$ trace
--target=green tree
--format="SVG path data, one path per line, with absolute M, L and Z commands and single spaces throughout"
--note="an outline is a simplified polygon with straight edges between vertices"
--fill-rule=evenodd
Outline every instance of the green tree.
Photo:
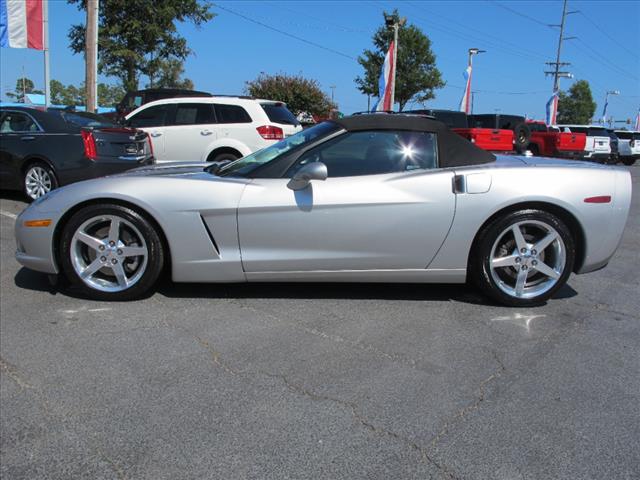
M 16 86 L 14 92 L 7 92 L 6 95 L 10 98 L 17 102 L 25 103 L 25 99 L 24 94 L 28 94 L 32 93 L 37 94 L 41 94 L 45 93 L 40 90 L 35 89 L 34 82 L 30 79 L 26 77 L 21 77 L 16 80 Z
M 102 83 L 98 83 L 98 106 L 110 107 L 114 106 L 122 100 L 125 94 L 124 88 L 120 85 L 110 85 Z
M 193 82 L 187 78 L 181 78 L 184 73 L 183 61 L 177 58 L 170 58 L 168 59 L 154 59 L 154 61 L 149 63 L 150 68 L 148 68 L 146 73 L 150 80 L 148 87 L 163 88 L 177 88 L 193 90 L 194 88 Z
M 335 106 L 328 97 L 321 89 L 317 81 L 304 78 L 300 75 L 290 75 L 284 74 L 268 75 L 263 72 L 255 80 L 246 82 L 245 93 L 254 97 L 280 101 L 286 103 L 290 111 L 296 115 L 302 112 L 306 112 L 314 115 L 327 116 Z
M 569 90 L 568 94 L 562 91 L 559 93 L 557 122 L 560 124 L 589 124 L 595 113 L 596 107 L 588 81 L 584 80 L 579 80 L 574 83 Z
M 75 106 L 84 104 L 84 90 L 80 88 L 70 85 L 66 86 L 57 80 L 50 80 L 50 103 L 54 105 Z
M 99 23 L 99 69 L 101 73 L 120 78 L 126 91 L 137 90 L 140 74 L 144 72 L 152 54 L 161 59 L 176 58 L 183 61 L 192 51 L 187 45 L 186 39 L 177 33 L 176 22 L 190 22 L 198 26 L 213 18 L 214 14 L 209 11 L 211 5 L 208 1 L 188 0 L 110 0 L 100 2 Z M 73 25 L 69 32 L 70 46 L 75 53 L 84 52 L 85 42 L 85 25 Z M 86 10 L 86 0 L 67 0 L 72 4 L 77 4 L 80 10 Z
M 431 41 L 420 29 L 413 25 L 405 25 L 399 27 L 398 38 L 397 65 L 395 99 L 401 112 L 409 101 L 424 102 L 435 97 L 434 90 L 444 87 L 445 83 L 442 79 L 440 71 L 436 67 L 436 58 L 431 49 Z M 355 81 L 360 91 L 368 95 L 378 96 L 378 82 L 385 56 L 393 39 L 393 30 L 383 25 L 376 32 L 373 37 L 374 50 L 366 50 L 357 60 L 365 69 L 363 77 L 358 76 Z M 400 21 L 399 12 L 395 9 L 390 16 L 396 22 Z M 385 16 L 389 15 L 384 11 Z

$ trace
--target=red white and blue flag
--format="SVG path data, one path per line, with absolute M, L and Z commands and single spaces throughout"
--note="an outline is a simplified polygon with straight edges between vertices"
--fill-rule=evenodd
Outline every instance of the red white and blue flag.
M 640 108 L 636 116 L 634 130 L 636 131 L 640 131 Z
M 473 66 L 469 65 L 464 72 L 463 75 L 466 81 L 465 86 L 464 93 L 461 101 L 459 110 L 467 114 L 471 114 L 471 85 L 472 71 L 472 67 Z
M 0 47 L 25 48 L 29 48 L 39 50 L 44 50 L 44 29 L 43 2 L 47 0 L 0 0 Z
M 555 125 L 557 122 L 558 100 L 559 96 L 559 92 L 556 90 L 548 101 L 546 105 L 546 125 Z
M 394 58 L 395 52 L 394 47 L 394 43 L 392 40 L 384 61 L 379 79 L 379 98 L 377 102 L 373 107 L 373 111 L 391 111 L 393 107 L 391 98 L 393 89 L 395 60 Z

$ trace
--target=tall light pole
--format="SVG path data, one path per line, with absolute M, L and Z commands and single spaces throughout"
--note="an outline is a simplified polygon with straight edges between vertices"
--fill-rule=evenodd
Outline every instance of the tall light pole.
M 606 113 L 608 105 L 608 96 L 611 95 L 619 95 L 620 91 L 616 90 L 612 90 L 606 92 L 604 105 L 602 115 L 601 122 L 604 126 L 606 123 Z
M 334 95 L 336 87 L 336 85 L 332 85 L 330 86 L 331 92 L 331 102 L 333 106 L 334 104 Z
M 472 68 L 473 56 L 481 53 L 485 53 L 487 51 L 476 48 L 468 48 L 468 66 L 466 70 L 467 79 L 466 80 L 465 90 L 461 102 L 460 107 L 460 111 L 470 114 L 472 110 L 471 103 L 472 105 L 472 93 L 471 89 L 472 73 Z
M 395 93 L 397 70 L 397 61 L 398 39 L 398 34 L 399 28 L 406 24 L 406 18 L 397 18 L 392 15 L 385 15 L 385 23 L 388 28 L 392 28 L 394 32 L 394 38 L 393 67 L 392 65 L 393 71 L 391 93 L 391 108 L 392 110 L 395 103 Z

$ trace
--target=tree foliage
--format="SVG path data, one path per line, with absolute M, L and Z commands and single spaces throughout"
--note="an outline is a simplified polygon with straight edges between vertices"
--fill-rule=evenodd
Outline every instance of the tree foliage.
M 149 88 L 176 88 L 194 90 L 194 83 L 188 78 L 183 78 L 184 70 L 183 62 L 177 58 L 161 59 L 157 58 L 148 65 L 146 73 L 151 82 L 146 86 Z
M 420 29 L 413 25 L 404 25 L 399 28 L 398 37 L 397 66 L 395 98 L 401 112 L 409 101 L 423 102 L 435 98 L 434 90 L 444 86 L 440 71 L 436 67 L 436 58 L 431 49 L 431 41 Z M 358 76 L 355 81 L 360 91 L 368 95 L 379 96 L 378 83 L 384 59 L 394 35 L 393 30 L 383 25 L 376 31 L 373 37 L 374 50 L 366 50 L 357 60 L 365 69 L 363 77 Z M 400 18 L 398 11 L 394 10 L 390 16 L 397 22 Z
M 6 95 L 17 102 L 25 103 L 25 99 L 24 94 L 28 94 L 32 93 L 37 94 L 41 94 L 45 93 L 40 90 L 35 89 L 34 82 L 30 79 L 26 77 L 21 77 L 16 80 L 16 84 L 14 92 L 7 92 Z
M 84 82 L 79 86 L 75 86 L 71 84 L 66 86 L 57 80 L 51 80 L 50 85 L 50 92 L 51 96 L 50 103 L 54 105 L 76 106 L 85 105 L 86 90 Z M 111 85 L 100 83 L 98 85 L 98 104 L 101 106 L 110 107 L 115 105 L 124 97 L 125 93 L 124 89 L 118 85 Z
M 562 91 L 560 92 L 558 102 L 558 110 L 557 121 L 561 124 L 586 124 L 590 123 L 595 113 L 596 107 L 588 81 L 584 80 L 579 80 L 574 83 L 569 90 L 568 94 Z
M 245 93 L 254 97 L 284 102 L 292 113 L 296 115 L 302 112 L 306 112 L 312 115 L 327 116 L 335 106 L 321 88 L 316 80 L 307 79 L 299 75 L 290 75 L 284 74 L 268 75 L 263 72 L 255 80 L 246 82 Z
M 186 39 L 178 34 L 176 22 L 190 22 L 199 26 L 213 18 L 214 14 L 209 11 L 211 5 L 208 1 L 190 0 L 107 0 L 100 2 L 99 23 L 99 69 L 101 73 L 120 78 L 126 91 L 132 91 L 138 88 L 140 74 L 146 74 L 149 63 L 157 59 L 165 60 L 170 59 L 184 60 L 191 52 Z M 70 46 L 75 53 L 85 52 L 85 25 L 73 25 L 69 32 Z M 86 10 L 86 0 L 67 0 L 72 4 L 77 4 L 80 10 Z

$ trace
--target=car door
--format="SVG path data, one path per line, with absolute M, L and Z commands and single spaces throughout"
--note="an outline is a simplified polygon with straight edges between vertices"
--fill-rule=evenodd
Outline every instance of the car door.
M 176 103 L 175 108 L 175 113 L 163 129 L 164 135 L 164 159 L 168 161 L 197 161 L 204 160 L 203 155 L 208 152 L 208 147 L 216 138 L 216 128 L 213 107 L 211 103 Z
M 126 124 L 131 127 L 141 129 L 150 135 L 155 158 L 157 162 L 167 161 L 165 153 L 165 125 L 172 113 L 173 109 L 173 105 L 169 104 L 163 104 L 159 105 L 155 105 L 144 108 L 138 111 L 128 118 Z
M 37 150 L 45 140 L 44 133 L 35 120 L 25 112 L 7 111 L 2 113 L 0 120 L 0 185 L 4 188 L 21 188 L 23 180 L 21 170 L 23 158 Z
M 247 274 L 258 272 L 425 269 L 444 241 L 454 216 L 455 196 L 452 190 L 453 171 L 437 169 L 437 138 L 433 132 L 380 132 L 349 132 L 327 141 L 303 154 L 285 176 L 290 177 L 297 169 L 311 162 L 323 162 L 328 168 L 328 178 L 324 181 L 313 181 L 306 189 L 294 191 L 286 187 L 290 178 L 266 179 L 257 177 L 245 189 L 238 209 L 238 228 L 243 268 Z

